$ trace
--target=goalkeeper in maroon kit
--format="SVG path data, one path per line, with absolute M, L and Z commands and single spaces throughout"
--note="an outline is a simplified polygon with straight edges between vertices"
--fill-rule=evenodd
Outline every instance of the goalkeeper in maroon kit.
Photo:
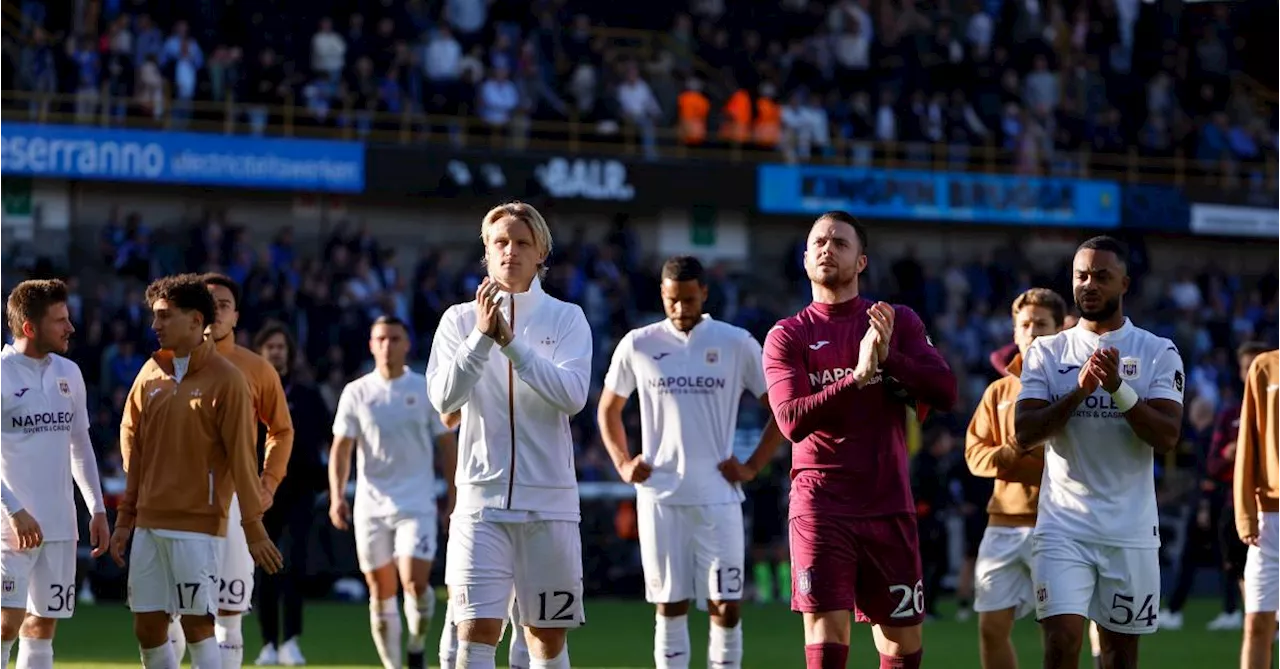
M 933 347 L 918 316 L 909 308 L 860 298 L 857 279 L 866 266 L 867 233 L 854 217 L 844 212 L 827 212 L 813 223 L 803 261 L 812 286 L 813 302 L 801 312 L 778 323 L 767 335 L 763 357 L 770 401 L 780 430 L 794 444 L 789 522 L 793 575 L 793 609 L 804 615 L 806 665 L 810 669 L 844 668 L 848 659 L 852 610 L 860 622 L 871 622 L 881 669 L 918 669 L 922 655 L 923 589 L 914 504 L 910 488 L 906 437 L 907 403 L 916 405 L 918 411 L 950 409 L 956 398 L 956 381 L 944 359 Z

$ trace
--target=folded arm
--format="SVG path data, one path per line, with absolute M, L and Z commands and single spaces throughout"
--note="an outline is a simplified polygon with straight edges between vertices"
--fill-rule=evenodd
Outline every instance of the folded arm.
M 1156 453 L 1163 455 L 1175 449 L 1180 436 L 1183 410 L 1182 403 L 1167 399 L 1147 399 L 1139 402 L 1123 415 L 1137 437 L 1153 448 Z
M 473 330 L 464 337 L 460 331 L 458 321 L 464 305 L 455 305 L 446 312 L 435 332 L 426 372 L 429 398 L 436 411 L 442 415 L 459 411 L 467 401 L 473 389 L 480 378 L 494 343 L 491 338 L 477 331 Z
M 581 310 L 575 306 L 567 323 L 563 325 L 551 356 L 545 357 L 537 352 L 524 338 L 518 336 L 500 350 L 510 360 L 519 379 L 530 387 L 545 401 L 567 415 L 574 416 L 582 410 L 587 400 L 592 352 L 592 341 L 590 328 Z
M 0 481 L 0 509 L 7 515 L 11 516 L 25 508 L 23 504 L 17 497 L 13 490 L 6 484 Z
M 763 352 L 764 370 L 768 385 L 767 395 L 777 427 L 783 435 L 793 443 L 803 440 L 841 411 L 841 399 L 848 399 L 853 389 L 860 388 L 854 375 L 850 374 L 815 393 L 809 392 L 811 387 L 803 364 L 803 355 L 791 334 L 781 326 L 775 326 L 767 336 Z

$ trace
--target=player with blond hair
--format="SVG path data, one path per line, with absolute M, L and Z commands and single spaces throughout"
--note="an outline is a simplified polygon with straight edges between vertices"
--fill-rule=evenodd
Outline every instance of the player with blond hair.
M 587 403 L 593 337 L 581 308 L 547 295 L 539 280 L 553 245 L 550 229 L 542 215 L 528 203 L 512 202 L 493 208 L 483 217 L 480 234 L 488 276 L 478 286 L 474 301 L 449 307 L 437 328 L 426 372 L 432 406 L 443 415 L 462 410 L 458 442 L 457 503 L 451 519 L 445 569 L 459 637 L 458 668 L 494 668 L 496 649 L 513 594 L 530 649 L 532 669 L 567 669 L 566 631 L 584 623 L 579 497 L 569 420 Z

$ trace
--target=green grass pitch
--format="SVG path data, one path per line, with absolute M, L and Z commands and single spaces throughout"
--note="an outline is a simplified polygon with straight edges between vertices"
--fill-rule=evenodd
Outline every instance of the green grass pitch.
M 588 625 L 570 634 L 572 666 L 582 669 L 652 668 L 653 608 L 641 601 L 589 600 L 587 606 Z M 72 620 L 62 623 L 56 643 L 57 667 L 71 669 L 112 669 L 140 666 L 128 611 L 119 603 L 80 606 Z M 1184 613 L 1186 625 L 1182 631 L 1157 633 L 1142 640 L 1141 665 L 1163 669 L 1229 668 L 1237 663 L 1240 632 L 1205 632 L 1204 625 L 1217 611 L 1217 602 L 1193 599 Z M 378 667 L 369 631 L 365 606 L 324 602 L 309 602 L 305 611 L 305 630 L 302 647 L 310 665 L 330 667 Z M 800 618 L 781 605 L 747 606 L 744 611 L 745 667 L 765 669 L 804 667 Z M 924 666 L 952 669 L 979 669 L 976 618 L 962 624 L 949 619 L 926 624 Z M 1015 625 L 1015 639 L 1022 668 L 1039 667 L 1038 626 L 1028 618 Z M 856 626 L 849 664 L 852 668 L 878 666 L 868 627 Z M 690 667 L 705 667 L 706 615 L 696 612 L 690 615 L 690 634 L 694 644 Z M 245 664 L 251 666 L 260 646 L 256 620 L 245 618 Z M 434 668 L 440 626 L 437 618 L 428 641 L 428 661 Z M 505 667 L 505 644 L 499 655 L 499 667 Z M 1086 652 L 1080 667 L 1092 668 Z M 955 610 L 947 603 L 942 613 Z

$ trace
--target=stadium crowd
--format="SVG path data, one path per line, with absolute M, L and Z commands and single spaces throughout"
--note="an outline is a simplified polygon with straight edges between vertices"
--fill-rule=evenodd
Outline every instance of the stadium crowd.
M 100 230 L 95 261 L 70 279 L 72 317 L 78 328 L 70 356 L 81 365 L 90 393 L 92 429 L 104 479 L 121 476 L 117 430 L 124 395 L 155 344 L 141 290 L 149 279 L 181 271 L 222 271 L 245 286 L 238 333 L 245 346 L 269 320 L 283 323 L 298 336 L 295 380 L 316 383 L 332 413 L 343 385 L 369 369 L 366 340 L 370 323 L 380 314 L 393 314 L 411 325 L 412 364 L 421 371 L 442 310 L 474 293 L 481 278 L 479 264 L 448 262 L 439 248 L 387 248 L 359 222 L 337 224 L 328 238 L 297 241 L 291 227 L 278 228 L 268 244 L 254 246 L 245 227 L 214 210 L 186 227 L 143 221 L 139 214 L 116 207 Z M 940 265 L 922 262 L 911 248 L 896 258 L 875 257 L 864 277 L 863 292 L 909 305 L 920 313 L 958 378 L 961 402 L 954 414 L 940 416 L 926 425 L 919 465 L 930 473 L 917 479 L 917 493 L 935 518 L 961 517 L 971 537 L 980 536 L 989 484 L 970 475 L 963 462 L 963 432 L 982 391 L 1003 365 L 991 354 L 1012 341 L 1007 307 L 1013 296 L 1032 286 L 1047 286 L 1070 295 L 1067 259 L 1056 267 L 1032 267 L 1012 237 L 1006 248 L 992 249 L 978 257 L 952 258 Z M 1275 269 L 1265 276 L 1236 275 L 1211 262 L 1199 267 L 1163 267 L 1149 259 L 1139 239 L 1132 241 L 1134 288 L 1127 312 L 1154 332 L 1175 340 L 1186 359 L 1188 408 L 1184 442 L 1173 459 L 1157 465 L 1161 502 L 1178 518 L 1181 509 L 1197 510 L 1208 471 L 1215 414 L 1239 405 L 1236 346 L 1251 340 L 1275 347 L 1279 333 Z M 572 421 L 580 481 L 617 481 L 595 422 L 595 400 L 616 341 L 631 328 L 662 318 L 657 275 L 660 259 L 643 257 L 625 216 L 618 216 L 611 232 L 592 244 L 577 230 L 557 245 L 546 283 L 548 292 L 582 305 L 594 335 L 593 391 L 587 408 Z M 796 254 L 775 275 L 789 282 L 791 290 L 767 290 L 724 263 L 711 268 L 709 312 L 747 329 L 761 340 L 779 317 L 807 299 L 797 240 Z M 741 426 L 750 431 L 763 427 L 765 417 L 754 402 L 743 402 Z M 761 497 L 754 518 L 767 517 L 786 497 Z M 639 434 L 638 411 L 626 412 L 629 433 Z M 1177 563 L 1181 541 L 1165 556 L 1171 567 Z M 767 484 L 785 486 L 785 477 L 769 475 Z M 303 445 L 327 452 L 327 441 Z
M 617 138 L 622 127 L 635 128 L 650 158 L 675 140 L 690 145 L 725 143 L 779 150 L 792 160 L 849 147 L 852 160 L 869 161 L 878 146 L 903 145 L 911 162 L 930 162 L 940 146 L 953 162 L 966 162 L 979 145 L 1009 151 L 1020 173 L 1072 175 L 1124 166 L 1114 159 L 1083 166 L 1078 153 L 1123 154 L 1133 147 L 1149 159 L 1184 154 L 1202 170 L 1257 181 L 1264 161 L 1276 153 L 1275 110 L 1232 81 L 1245 51 L 1249 14 L 1229 3 L 1159 5 L 1131 0 L 1028 2 L 899 2 L 791 0 L 730 6 L 721 0 L 667 1 L 640 16 L 603 3 L 468 0 L 384 2 L 366 6 L 347 2 L 219 3 L 188 9 L 158 0 L 60 6 L 29 0 L 23 4 L 21 32 L 4 33 L 4 87 L 74 97 L 74 112 L 81 120 L 132 113 L 185 125 L 196 103 L 238 102 L 238 120 L 260 135 L 281 106 L 294 105 L 296 126 L 354 127 L 362 136 L 377 124 L 374 113 L 386 113 L 396 125 L 402 113 L 477 117 L 487 127 L 526 136 L 533 122 L 577 119 L 599 139 Z M 650 29 L 645 38 L 608 28 Z

